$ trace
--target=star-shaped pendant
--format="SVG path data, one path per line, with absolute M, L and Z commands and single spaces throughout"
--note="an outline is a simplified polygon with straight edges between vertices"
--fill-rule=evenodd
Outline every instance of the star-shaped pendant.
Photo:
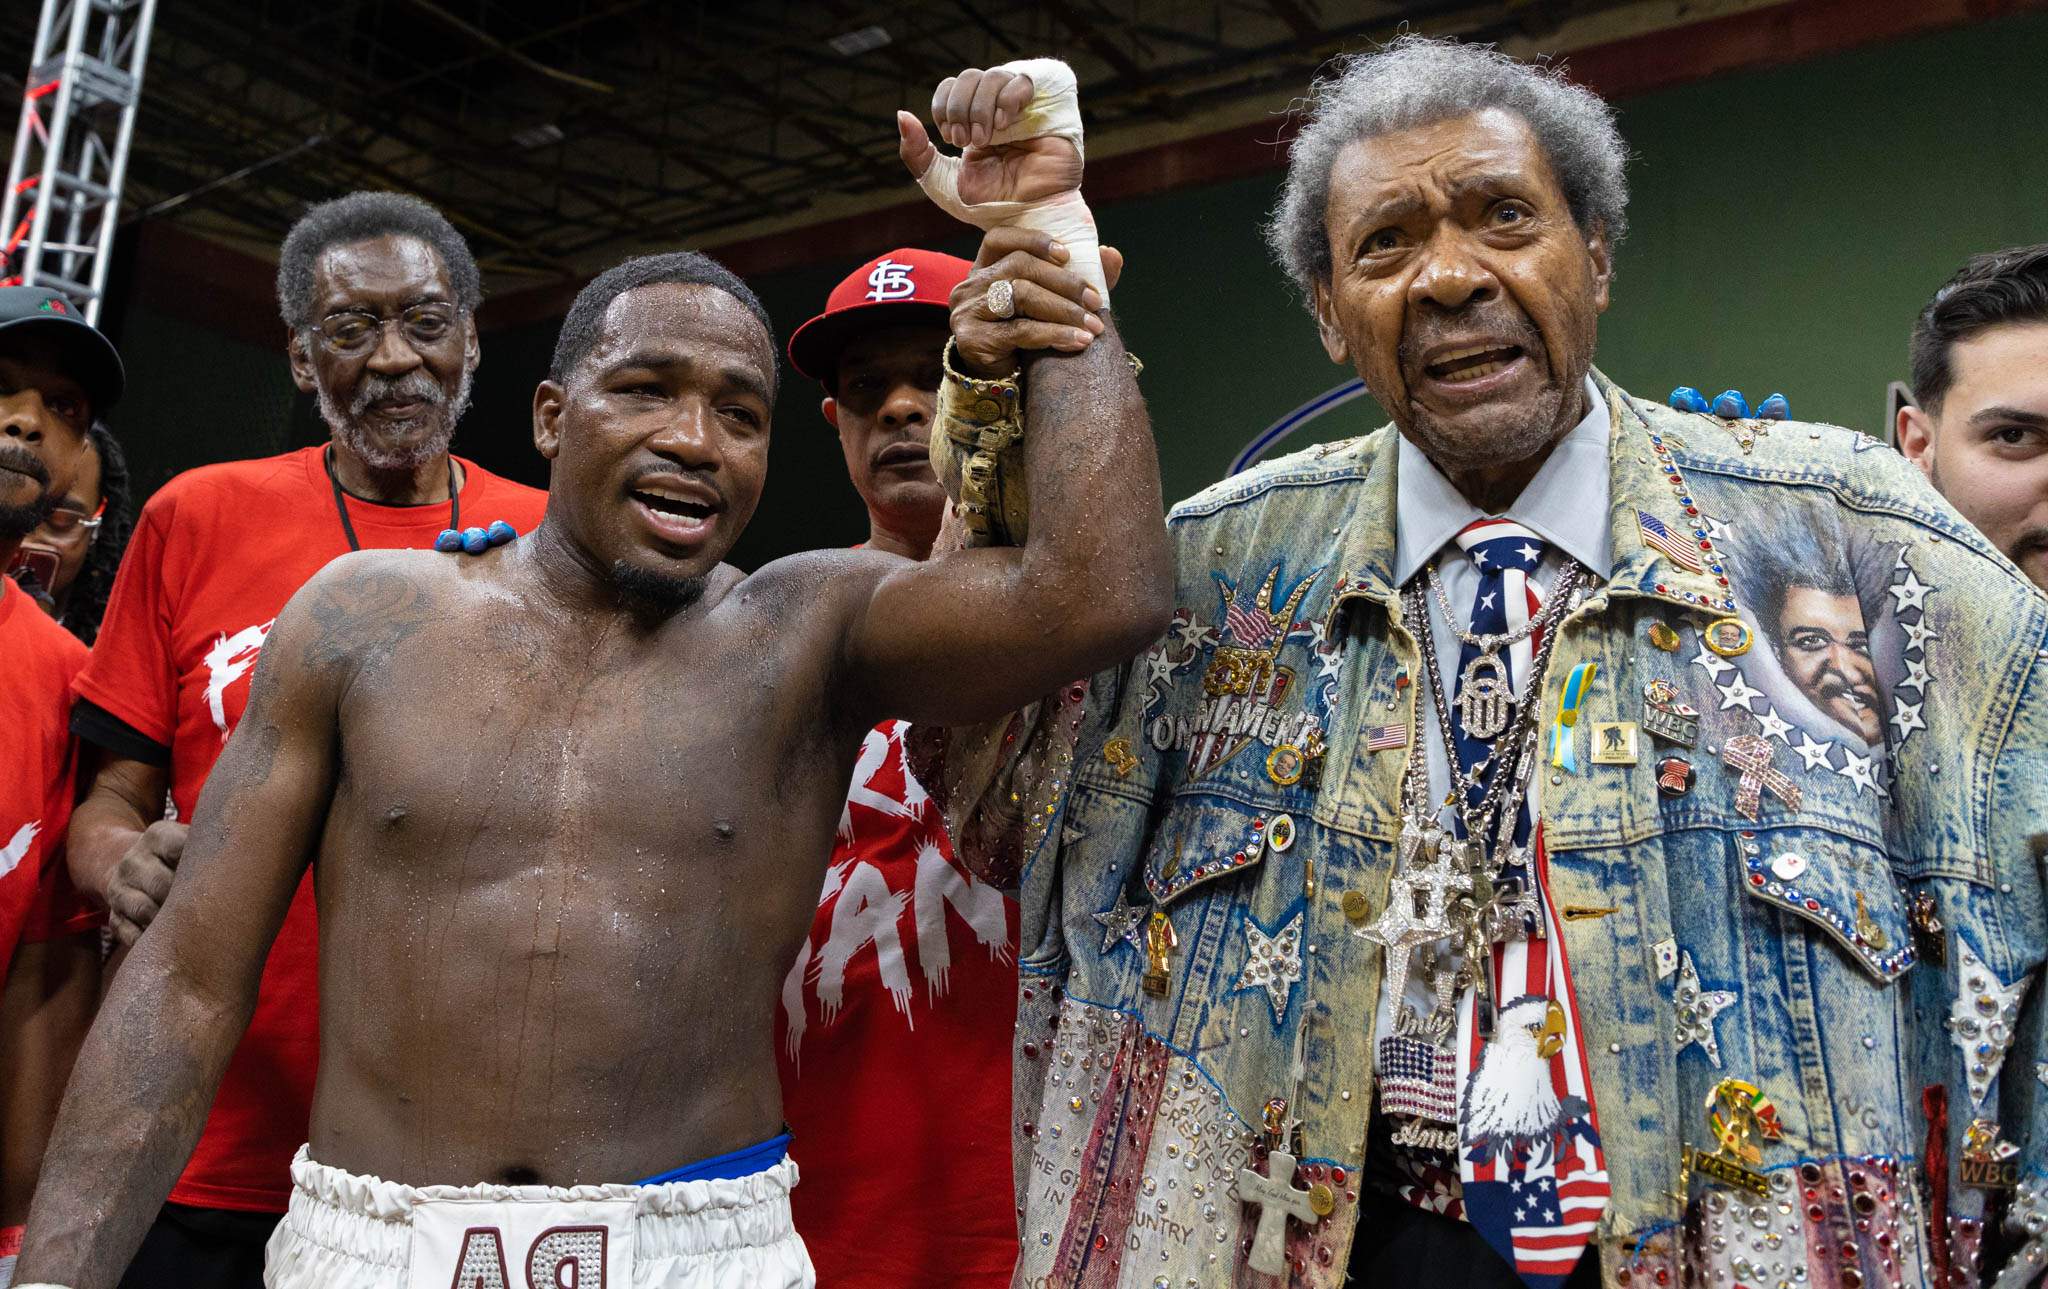
M 1391 880 L 1386 903 L 1379 918 L 1352 934 L 1382 944 L 1385 987 L 1401 990 L 1408 978 L 1413 948 L 1450 936 L 1455 928 L 1449 914 L 1454 896 L 1471 891 L 1471 876 L 1459 870 L 1453 858 L 1456 841 L 1432 821 L 1423 824 L 1411 819 L 1405 822 L 1397 843 L 1401 857 L 1401 867 Z
M 1106 929 L 1100 953 L 1106 954 L 1112 951 L 1119 941 L 1126 942 L 1141 953 L 1145 950 L 1141 939 L 1143 927 L 1151 909 L 1147 906 L 1129 904 L 1121 891 L 1116 905 L 1109 910 L 1090 915 Z
M 1248 914 L 1244 926 L 1250 957 L 1245 967 L 1233 986 L 1233 992 L 1262 987 L 1268 992 L 1276 1025 L 1283 1019 L 1289 1001 L 1292 985 L 1302 977 L 1301 935 L 1304 913 L 1299 913 L 1276 934 L 1269 935 L 1260 929 Z
M 1738 995 L 1734 990 L 1704 990 L 1689 951 L 1681 951 L 1680 968 L 1672 997 L 1676 1015 L 1673 1033 L 1680 1052 L 1696 1041 L 1715 1069 L 1722 1067 L 1714 1027 L 1715 1017 L 1736 1002 Z
M 1947 1026 L 1962 1055 L 1973 1108 L 1981 1109 L 2014 1037 L 2020 1002 L 2028 983 L 2023 977 L 2011 986 L 2004 985 L 1958 934 L 1958 970 L 1956 992 Z

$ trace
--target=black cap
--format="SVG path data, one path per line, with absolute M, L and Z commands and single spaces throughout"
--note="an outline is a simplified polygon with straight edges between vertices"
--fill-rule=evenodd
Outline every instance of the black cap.
M 125 384 L 124 368 L 114 345 L 83 317 L 65 295 L 37 286 L 0 287 L 0 331 L 17 340 L 31 334 L 42 339 L 64 354 L 69 373 L 86 390 L 93 415 L 99 417 L 120 398 Z

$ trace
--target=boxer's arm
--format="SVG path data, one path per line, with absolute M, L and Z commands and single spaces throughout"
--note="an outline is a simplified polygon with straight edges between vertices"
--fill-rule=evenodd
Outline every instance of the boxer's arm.
M 0 996 L 0 1051 L 8 1054 L 0 1063 L 0 1228 L 24 1222 L 63 1089 L 95 1009 L 100 977 L 99 935 L 97 929 L 18 946 Z
M 1104 313 L 1105 331 L 1081 353 L 1026 355 L 1024 462 L 1034 517 L 1028 541 L 1021 547 L 959 550 L 887 569 L 850 606 L 846 673 L 867 719 L 890 716 L 949 726 L 993 719 L 1139 651 L 1163 631 L 1170 613 L 1171 573 L 1156 457 L 1149 421 L 1113 321 Z
M 16 1273 L 18 1282 L 51 1282 L 83 1289 L 113 1289 L 198 1140 L 217 1085 L 254 1008 L 263 965 L 318 839 L 336 776 L 337 703 L 351 646 L 376 627 L 376 607 L 334 585 L 350 580 L 330 566 L 286 606 L 261 653 L 247 711 L 207 782 L 169 899 L 122 969 L 81 1051 L 47 1152 Z

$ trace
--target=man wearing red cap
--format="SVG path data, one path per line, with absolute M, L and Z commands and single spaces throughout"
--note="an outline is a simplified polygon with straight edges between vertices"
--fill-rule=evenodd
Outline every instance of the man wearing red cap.
M 870 731 L 854 771 L 814 925 L 782 988 L 778 1053 L 787 1123 L 804 1184 L 791 1193 L 794 1215 L 824 1285 L 910 1288 L 1008 1284 L 1018 1248 L 1008 1133 L 1011 1098 L 1008 1059 L 1015 1015 L 1017 908 L 1015 901 L 956 863 L 945 823 L 906 764 L 900 720 Z M 825 310 L 793 333 L 788 350 L 793 366 L 825 387 L 821 413 L 839 434 L 850 476 L 870 515 L 869 546 L 921 561 L 930 555 L 948 503 L 928 457 L 952 294 L 975 265 L 943 253 L 904 247 L 859 266 L 829 294 Z M 987 323 L 982 345 L 1010 351 L 1050 301 L 1023 291 L 1015 320 Z M 1042 256 L 1042 235 L 1005 233 L 984 242 L 983 259 Z M 1039 258 L 1031 273 L 1066 275 L 1066 270 Z

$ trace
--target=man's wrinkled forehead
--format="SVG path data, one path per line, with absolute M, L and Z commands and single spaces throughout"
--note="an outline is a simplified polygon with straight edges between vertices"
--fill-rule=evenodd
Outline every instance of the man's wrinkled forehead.
M 1482 191 L 1531 199 L 1539 189 L 1554 193 L 1558 184 L 1533 129 L 1519 115 L 1494 107 L 1471 114 L 1354 140 L 1339 153 L 1333 166 L 1329 223 L 1342 228 L 1360 220 L 1387 223 L 1437 200 Z
M 750 391 L 772 407 L 776 388 L 776 365 L 771 338 L 755 315 L 734 296 L 719 287 L 698 283 L 661 283 L 623 291 L 608 304 L 595 343 L 580 365 L 587 376 L 628 364 L 659 366 L 683 365 L 720 370 L 750 386 Z
M 314 261 L 314 312 L 316 317 L 366 302 L 393 303 L 402 308 L 430 301 L 453 302 L 453 291 L 445 265 L 433 248 L 419 239 L 401 235 L 388 235 L 366 240 L 336 244 L 323 249 Z M 386 302 L 385 296 L 398 297 Z

